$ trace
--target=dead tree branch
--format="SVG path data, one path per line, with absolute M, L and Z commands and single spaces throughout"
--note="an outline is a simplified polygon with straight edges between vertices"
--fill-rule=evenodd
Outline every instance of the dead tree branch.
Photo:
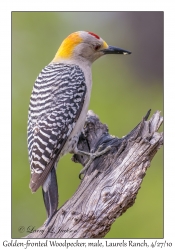
M 110 229 L 112 223 L 130 207 L 134 204 L 135 199 L 142 182 L 145 173 L 158 149 L 163 145 L 163 133 L 157 132 L 163 121 L 159 111 L 154 114 L 148 122 L 147 120 L 150 110 L 143 119 L 129 134 L 122 138 L 119 138 L 109 135 L 107 126 L 101 123 L 97 116 L 91 111 L 89 111 L 87 117 L 83 133 L 80 138 L 78 148 L 83 151 L 94 152 L 102 145 L 102 150 L 108 146 L 111 146 L 111 150 L 94 160 L 87 171 L 78 188 L 74 195 L 58 210 L 47 227 L 43 226 L 34 232 L 25 237 L 28 238 L 101 238 L 105 236 Z M 88 157 L 74 155 L 72 161 L 79 162 L 84 166 Z

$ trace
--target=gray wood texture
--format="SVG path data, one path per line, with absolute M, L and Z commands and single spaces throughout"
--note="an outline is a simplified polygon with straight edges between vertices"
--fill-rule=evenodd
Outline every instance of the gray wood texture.
M 71 198 L 61 207 L 58 210 L 47 227 L 43 226 L 24 238 L 101 238 L 105 236 L 110 229 L 112 223 L 130 207 L 133 205 L 147 169 L 150 165 L 151 161 L 158 150 L 163 144 L 163 132 L 157 132 L 163 121 L 158 110 L 154 113 L 150 120 L 147 121 L 150 111 L 147 114 L 137 126 L 125 137 L 119 138 L 109 135 L 107 126 L 101 123 L 98 117 L 92 111 L 88 111 L 84 131 L 79 138 L 78 149 L 89 152 L 95 152 L 101 145 L 101 150 L 105 149 L 108 145 L 112 148 L 104 154 L 94 159 L 83 178 L 77 190 Z M 84 166 L 88 159 L 87 156 L 74 155 L 71 159 L 75 162 L 79 162 Z

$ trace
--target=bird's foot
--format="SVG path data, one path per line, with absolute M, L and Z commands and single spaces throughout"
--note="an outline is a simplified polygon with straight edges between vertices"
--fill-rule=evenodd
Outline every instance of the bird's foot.
M 96 158 L 104 154 L 111 149 L 111 146 L 107 146 L 105 149 L 101 150 L 101 148 L 104 146 L 103 145 L 99 146 L 99 147 L 96 152 L 92 153 L 87 152 L 83 151 L 77 149 L 76 154 L 82 155 L 86 155 L 90 157 L 89 158 L 86 164 L 82 170 L 81 170 L 79 175 L 79 179 L 81 179 L 81 175 L 85 173 L 85 172 L 89 167 L 95 158 Z

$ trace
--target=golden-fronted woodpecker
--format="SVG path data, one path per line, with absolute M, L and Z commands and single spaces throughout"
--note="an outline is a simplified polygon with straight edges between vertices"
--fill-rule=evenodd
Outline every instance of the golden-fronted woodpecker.
M 33 193 L 42 185 L 43 196 L 48 218 L 47 225 L 57 209 L 58 203 L 58 194 L 56 174 L 56 169 L 59 158 L 67 153 L 87 154 L 91 157 L 90 153 L 81 152 L 77 148 L 77 144 L 79 137 L 84 125 L 90 99 L 92 83 L 92 79 L 91 66 L 94 61 L 103 55 L 108 54 L 131 54 L 131 52 L 116 47 L 110 46 L 101 38 L 97 35 L 91 32 L 79 31 L 69 35 L 62 43 L 57 52 L 54 58 L 41 72 L 37 78 L 34 85 L 30 100 L 28 118 L 28 147 L 31 175 L 30 188 Z

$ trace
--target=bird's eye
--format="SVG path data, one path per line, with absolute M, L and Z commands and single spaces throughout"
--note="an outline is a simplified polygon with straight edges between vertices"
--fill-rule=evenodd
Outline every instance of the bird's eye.
M 101 45 L 99 44 L 98 44 L 94 46 L 94 50 L 96 51 L 100 49 Z

